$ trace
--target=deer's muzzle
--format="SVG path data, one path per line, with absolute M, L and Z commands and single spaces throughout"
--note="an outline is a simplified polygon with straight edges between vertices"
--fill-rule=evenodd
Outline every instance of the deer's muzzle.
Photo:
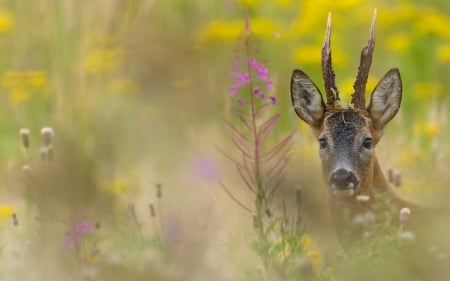
M 346 197 L 351 196 L 355 194 L 355 190 L 358 188 L 359 182 L 357 178 L 354 173 L 348 170 L 342 168 L 337 170 L 331 174 L 329 182 L 334 194 L 341 197 Z

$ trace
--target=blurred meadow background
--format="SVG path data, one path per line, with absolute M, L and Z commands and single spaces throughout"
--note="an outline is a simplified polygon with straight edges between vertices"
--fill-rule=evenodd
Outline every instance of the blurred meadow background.
M 338 269 L 334 268 L 340 248 L 327 219 L 326 188 L 322 181 L 317 144 L 308 127 L 299 120 L 291 108 L 289 89 L 291 72 L 295 68 L 303 69 L 322 89 L 320 57 L 328 11 L 333 13 L 332 51 L 338 86 L 344 103 L 349 104 L 361 49 L 367 42 L 373 9 L 378 9 L 375 53 L 367 88 L 370 93 L 378 81 L 392 66 L 400 68 L 404 90 L 401 110 L 389 125 L 376 151 L 385 172 L 391 169 L 401 176 L 399 193 L 427 205 L 445 205 L 449 194 L 450 173 L 448 108 L 450 101 L 450 4 L 443 0 L 408 0 L 386 1 L 352 0 L 228 0 L 202 1 L 188 0 L 8 1 L 0 1 L 0 280 L 328 280 L 359 280 L 383 276 L 383 267 L 361 270 L 361 263 L 368 264 L 374 255 L 391 255 L 382 240 L 373 252 L 361 253 Z M 233 63 L 245 32 L 245 13 L 246 9 L 259 59 L 268 68 L 271 84 L 268 90 L 273 102 L 270 111 L 281 115 L 267 142 L 274 143 L 294 131 L 283 183 L 279 188 L 279 195 L 292 199 L 291 190 L 302 188 L 305 229 L 299 237 L 299 256 L 308 258 L 295 265 L 293 273 L 282 266 L 288 254 L 275 243 L 269 248 L 275 262 L 267 270 L 267 260 L 261 259 L 252 214 L 235 202 L 251 207 L 253 199 L 234 166 L 220 151 L 232 156 L 239 155 L 224 121 L 233 119 L 230 111 L 242 102 L 231 93 Z M 411 280 L 418 264 L 400 258 L 393 261 L 396 280 Z M 450 280 L 448 269 L 444 267 L 421 280 Z M 50 135 L 51 143 L 43 143 L 41 128 L 46 138 Z M 23 146 L 23 137 L 29 137 L 30 147 Z M 444 252 L 439 257 L 448 262 Z M 445 224 L 442 234 L 450 230 Z

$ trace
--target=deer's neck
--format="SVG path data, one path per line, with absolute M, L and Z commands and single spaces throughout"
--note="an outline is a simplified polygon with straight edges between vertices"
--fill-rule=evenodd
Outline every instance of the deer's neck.
M 377 198 L 376 194 L 384 194 L 383 198 L 391 202 L 400 208 L 406 206 L 401 202 L 403 202 L 395 193 L 391 191 L 388 183 L 381 169 L 376 157 L 374 156 L 367 175 L 361 184 L 361 191 L 358 195 L 364 195 L 368 197 L 338 198 L 334 196 L 329 196 L 332 218 L 339 236 L 342 237 L 359 235 L 357 225 L 362 218 L 370 219 L 376 216 L 373 212 L 373 204 L 377 203 Z

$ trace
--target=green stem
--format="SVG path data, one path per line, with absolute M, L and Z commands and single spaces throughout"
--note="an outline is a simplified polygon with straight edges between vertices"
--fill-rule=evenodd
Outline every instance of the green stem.
M 247 62 L 247 69 L 249 76 L 250 83 L 249 84 L 250 99 L 251 119 L 251 123 L 254 146 L 253 156 L 254 158 L 254 172 L 256 183 L 257 189 L 255 201 L 256 215 L 256 229 L 261 239 L 264 234 L 264 220 L 263 222 L 265 194 L 264 190 L 263 181 L 261 177 L 260 160 L 260 139 L 257 131 L 256 116 L 255 99 L 253 91 L 252 74 L 250 63 L 250 44 L 249 40 L 250 36 L 250 30 L 248 27 L 246 31 L 245 42 L 245 47 Z M 248 13 L 246 16 L 248 21 Z

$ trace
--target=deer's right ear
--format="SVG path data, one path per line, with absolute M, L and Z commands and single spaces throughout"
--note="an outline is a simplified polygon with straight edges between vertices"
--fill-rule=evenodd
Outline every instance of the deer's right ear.
M 325 105 L 321 94 L 319 90 L 312 80 L 301 70 L 294 70 L 292 75 L 291 82 L 291 97 L 293 106 L 295 111 L 300 118 L 304 121 L 311 126 L 316 128 L 320 127 L 324 117 L 325 109 Z

